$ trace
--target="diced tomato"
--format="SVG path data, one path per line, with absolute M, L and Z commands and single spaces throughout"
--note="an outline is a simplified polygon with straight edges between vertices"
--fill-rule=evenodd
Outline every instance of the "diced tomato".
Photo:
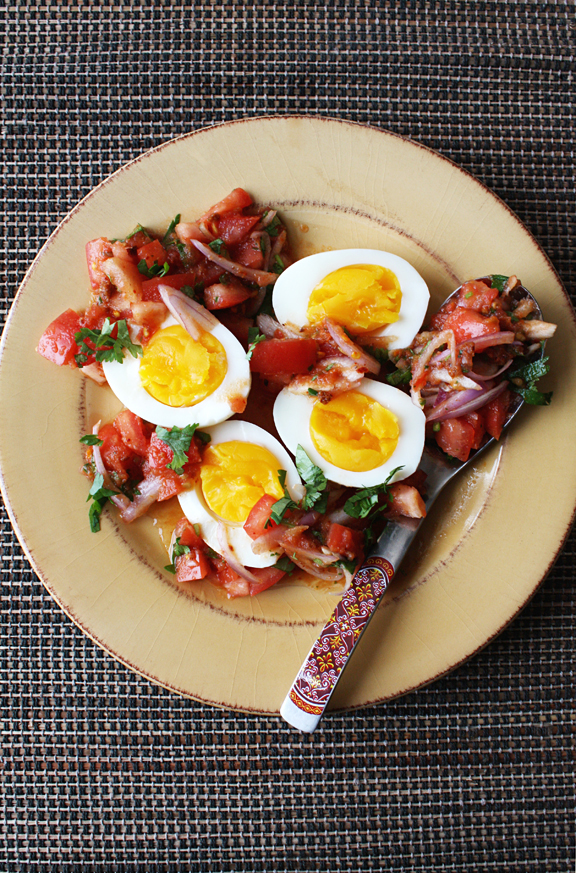
M 190 547 L 192 549 L 204 549 L 207 547 L 199 534 L 197 534 L 191 522 L 186 518 L 182 518 L 176 525 L 174 531 L 174 538 L 179 541 L 181 545 Z
M 353 529 L 349 527 L 333 522 L 330 526 L 326 540 L 326 546 L 335 553 L 344 556 L 350 560 L 352 560 L 362 554 L 364 538 L 362 531 Z
M 447 314 L 443 321 L 443 329 L 452 329 L 457 343 L 462 343 L 466 341 L 500 332 L 500 324 L 497 316 L 485 316 L 475 310 L 458 307 L 451 312 Z
M 239 212 L 246 207 L 252 205 L 252 198 L 243 188 L 235 188 L 232 192 L 223 199 L 214 205 L 201 217 L 200 221 L 206 221 L 217 215 L 222 215 L 229 212 Z
M 263 568 L 251 568 L 250 572 L 259 579 L 257 583 L 249 582 L 249 590 L 250 596 L 254 596 L 271 587 L 281 580 L 285 576 L 285 572 L 280 570 L 274 566 Z
M 260 220 L 260 215 L 244 215 L 234 212 L 228 212 L 216 218 L 216 224 L 217 236 L 222 239 L 227 246 L 235 245 L 245 238 Z
M 137 250 L 137 256 L 138 262 L 145 259 L 147 268 L 153 267 L 155 263 L 161 266 L 163 266 L 167 258 L 167 254 L 165 249 L 159 240 L 153 240 L 141 246 Z
M 506 420 L 508 409 L 510 402 L 510 392 L 506 390 L 501 394 L 495 398 L 482 409 L 485 417 L 486 429 L 489 434 L 496 439 L 499 439 L 504 424 Z
M 306 373 L 313 367 L 316 362 L 317 347 L 314 339 L 300 338 L 290 339 L 271 339 L 262 341 L 255 346 L 250 362 L 250 369 L 264 376 L 273 377 L 280 373 L 286 373 L 291 375 Z
M 250 583 L 235 572 L 221 556 L 213 556 L 211 561 L 217 580 L 217 584 L 224 588 L 230 598 L 241 596 L 246 596 L 250 594 Z
M 148 301 L 159 302 L 161 299 L 158 289 L 160 285 L 167 285 L 172 288 L 180 289 L 186 285 L 194 288 L 198 281 L 198 274 L 195 272 L 189 272 L 170 275 L 159 278 L 150 279 L 142 281 L 142 301 Z
M 467 423 L 471 425 L 474 429 L 474 439 L 472 445 L 472 449 L 478 449 L 482 442 L 486 429 L 484 419 L 483 410 L 478 411 L 474 411 L 465 415 L 464 417 Z
M 149 438 L 142 419 L 127 409 L 117 415 L 113 422 L 124 444 L 132 451 L 142 457 L 146 457 L 149 450 Z
M 104 238 L 98 238 L 87 243 L 85 248 L 89 278 L 91 286 L 95 290 L 99 290 L 102 284 L 109 285 L 108 279 L 102 269 L 102 263 L 113 256 L 113 250 L 111 242 Z
M 411 518 L 422 518 L 426 516 L 426 507 L 423 499 L 416 487 L 403 482 L 399 482 L 392 485 L 389 492 L 389 503 L 387 509 L 387 515 L 400 516 Z
M 151 473 L 161 475 L 174 472 L 166 466 L 173 461 L 174 453 L 170 446 L 158 437 L 156 433 L 152 432 L 150 439 L 147 456 L 146 467 Z M 184 473 L 189 474 L 194 473 L 194 466 L 200 462 L 201 456 L 196 440 L 193 438 L 190 443 L 190 447 L 187 453 L 188 461 L 183 467 Z
M 461 461 L 466 461 L 468 458 L 473 446 L 475 438 L 475 428 L 463 418 L 454 418 L 445 420 L 440 422 L 440 428 L 435 434 L 436 441 L 441 449 L 449 455 Z
M 184 484 L 182 479 L 176 472 L 166 467 L 162 472 L 157 474 L 162 480 L 157 501 L 160 502 L 170 499 L 180 493 L 184 490 Z
M 273 505 L 277 502 L 277 498 L 267 494 L 264 494 L 253 507 L 248 516 L 243 526 L 245 531 L 252 540 L 255 540 L 266 532 L 271 530 L 278 526 L 276 522 L 270 521 L 270 515 Z
M 115 473 L 120 483 L 126 482 L 130 477 L 133 456 L 131 450 L 126 446 L 117 430 L 113 424 L 106 424 L 100 428 L 98 436 L 103 442 L 100 450 L 102 459 L 106 469 L 112 473 Z
M 238 305 L 253 296 L 253 291 L 248 288 L 240 282 L 236 280 L 230 279 L 226 284 L 220 283 L 214 284 L 204 290 L 204 302 L 207 309 L 212 310 L 218 310 L 227 308 Z
M 204 578 L 210 573 L 211 569 L 210 561 L 204 552 L 199 549 L 193 549 L 188 553 L 177 557 L 175 561 L 176 578 L 178 582 L 198 581 Z
M 244 240 L 230 249 L 230 255 L 233 260 L 247 267 L 255 269 L 261 269 L 263 265 L 263 254 L 258 241 L 250 238 Z
M 483 282 L 474 280 L 464 284 L 461 288 L 458 297 L 458 307 L 479 311 L 488 310 L 499 295 L 498 288 L 491 288 Z
M 54 320 L 43 333 L 38 344 L 36 351 L 50 361 L 59 365 L 70 365 L 75 367 L 74 355 L 78 354 L 79 349 L 75 339 L 75 334 L 83 328 L 82 316 L 73 310 L 68 309 Z

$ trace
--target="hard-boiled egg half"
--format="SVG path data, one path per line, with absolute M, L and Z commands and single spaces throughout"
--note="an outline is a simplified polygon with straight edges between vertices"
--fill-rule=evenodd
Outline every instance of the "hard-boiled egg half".
M 298 502 L 305 492 L 294 464 L 285 448 L 268 432 L 251 423 L 235 420 L 205 429 L 211 435 L 211 441 L 204 453 L 198 481 L 194 490 L 183 492 L 178 497 L 183 511 L 190 522 L 198 525 L 200 534 L 206 543 L 218 554 L 228 557 L 230 551 L 237 562 L 248 567 L 267 567 L 275 564 L 279 554 L 271 551 L 256 555 L 252 549 L 253 542 L 243 529 L 243 525 L 253 507 L 265 493 L 280 499 L 285 495 L 279 479 L 279 470 L 286 470 L 285 486 L 292 499 Z
M 415 472 L 419 464 L 424 446 L 425 416 L 408 395 L 396 388 L 365 378 L 358 388 L 337 396 L 325 404 L 308 395 L 296 395 L 285 389 L 278 395 L 274 407 L 274 419 L 279 435 L 288 448 L 295 453 L 299 443 L 315 464 L 322 469 L 328 479 L 348 487 L 363 488 L 384 483 L 395 468 L 402 467 L 392 476 L 391 482 L 403 479 Z
M 298 328 L 321 321 L 328 316 L 355 336 L 369 335 L 389 339 L 386 344 L 389 349 L 405 348 L 410 345 L 422 325 L 429 301 L 428 287 L 417 271 L 404 259 L 391 253 L 367 249 L 348 249 L 318 253 L 298 260 L 282 273 L 275 284 L 273 294 L 273 306 L 278 320 L 283 324 L 291 324 Z
M 180 325 L 172 315 L 168 315 L 158 331 L 151 338 L 138 359 L 126 353 L 122 362 L 107 362 L 103 364 L 105 376 L 113 392 L 128 409 L 151 423 L 168 427 L 183 427 L 194 422 L 203 427 L 221 422 L 242 410 L 251 385 L 251 377 L 245 350 L 229 330 L 218 321 L 210 330 L 198 330 L 196 340 Z

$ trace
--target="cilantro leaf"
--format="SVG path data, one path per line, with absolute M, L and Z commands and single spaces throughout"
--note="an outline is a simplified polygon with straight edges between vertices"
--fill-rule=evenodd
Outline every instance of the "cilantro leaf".
M 97 436 L 93 434 L 89 434 L 81 437 L 79 442 L 86 445 L 93 446 L 95 445 L 99 446 L 103 445 L 103 440 Z
M 246 355 L 246 359 L 250 360 L 256 345 L 265 340 L 266 340 L 266 336 L 260 333 L 258 327 L 250 327 L 248 330 L 248 337 L 249 345 L 248 350 Z
M 148 230 L 140 224 L 137 224 L 133 231 L 129 233 L 126 237 L 122 239 L 118 238 L 111 240 L 112 243 L 117 242 L 127 242 L 138 233 L 143 233 L 149 238 L 151 238 Z
M 183 545 L 180 544 L 180 537 L 178 537 L 175 542 L 172 551 L 172 563 L 163 568 L 174 575 L 176 573 L 175 562 L 176 558 L 186 554 L 189 554 L 191 550 L 189 546 Z
M 369 353 L 373 357 L 382 364 L 389 360 L 389 355 L 388 350 L 384 348 L 372 346 L 368 346 L 366 349 Z
M 274 567 L 290 575 L 296 569 L 296 565 L 289 559 L 287 555 L 283 555 L 276 563 Z
M 508 280 L 508 276 L 497 274 L 490 275 L 492 288 L 497 289 L 502 294 L 505 285 Z
M 174 454 L 172 461 L 166 465 L 178 474 L 182 474 L 184 465 L 188 462 L 187 452 L 189 451 L 192 439 L 199 424 L 191 424 L 182 428 L 174 427 L 169 430 L 161 426 L 157 426 L 156 431 L 156 435 L 171 448 Z
M 87 501 L 93 501 L 89 509 L 89 519 L 91 532 L 100 532 L 100 517 L 103 509 L 109 497 L 115 496 L 119 492 L 104 487 L 104 478 L 101 473 L 97 473 L 88 494 Z
M 211 250 L 218 254 L 222 254 L 222 249 L 225 248 L 225 244 L 222 238 L 217 238 L 209 243 L 208 246 Z
M 271 267 L 271 271 L 279 275 L 283 272 L 285 268 L 284 263 L 279 255 L 275 255 L 273 263 Z
M 327 483 L 327 479 L 324 473 L 310 458 L 301 445 L 298 445 L 295 456 L 297 470 L 303 481 L 306 487 L 306 495 L 303 501 L 303 509 L 307 510 L 314 509 L 319 512 L 325 513 L 328 495 L 326 491 Z
M 546 375 L 549 371 L 549 357 L 545 357 L 517 368 L 511 372 L 507 374 L 511 390 L 523 397 L 525 402 L 531 405 L 549 405 L 553 396 L 553 392 L 542 392 L 537 389 L 536 384 L 537 380 Z
M 286 512 L 290 509 L 295 509 L 299 507 L 291 498 L 285 486 L 286 476 L 287 474 L 285 470 L 278 470 L 279 485 L 283 488 L 284 496 L 274 503 L 271 509 L 269 518 L 265 525 L 267 528 L 272 521 L 280 525 Z
M 79 347 L 79 353 L 74 356 L 78 367 L 83 367 L 89 358 L 94 355 L 96 361 L 103 362 L 117 361 L 121 363 L 123 359 L 123 350 L 127 349 L 134 358 L 142 354 L 142 347 L 132 342 L 130 336 L 126 320 L 120 320 L 112 323 L 107 317 L 99 331 L 85 328 L 75 333 L 75 340 Z M 117 333 L 116 337 L 112 337 L 112 332 L 116 327 Z M 90 340 L 93 345 L 89 346 L 85 340 Z
M 392 373 L 387 375 L 386 379 L 389 384 L 393 386 L 396 386 L 404 384 L 409 384 L 411 379 L 411 370 L 409 369 L 401 370 L 403 369 L 398 369 Z
M 164 245 L 175 229 L 176 225 L 180 223 L 181 215 L 177 214 L 173 220 L 171 221 L 165 234 L 162 240 L 162 242 Z
M 391 480 L 394 476 L 403 467 L 399 466 L 393 470 L 382 484 L 359 490 L 347 500 L 344 506 L 344 511 L 353 518 L 357 518 L 364 519 L 385 509 L 385 504 L 381 506 L 379 498 L 383 495 L 387 495 L 390 485 Z
M 138 271 L 148 279 L 156 278 L 160 278 L 166 275 L 169 271 L 170 267 L 167 261 L 163 265 L 159 265 L 157 261 L 149 268 L 145 259 L 141 259 L 137 265 Z

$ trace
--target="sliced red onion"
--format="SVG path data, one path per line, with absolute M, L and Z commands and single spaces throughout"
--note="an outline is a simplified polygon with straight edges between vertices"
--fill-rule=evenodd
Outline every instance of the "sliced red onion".
M 291 550 L 288 554 L 291 561 L 302 570 L 316 577 L 325 581 L 332 582 L 338 581 L 344 577 L 345 573 L 341 566 L 336 567 L 327 565 L 317 565 L 308 553 L 303 550 Z M 338 558 L 334 557 L 334 561 L 339 560 Z
M 267 272 L 269 268 L 270 257 L 271 253 L 271 243 L 269 234 L 263 231 L 254 231 L 249 237 L 256 242 L 260 248 L 263 258 L 262 270 Z
M 277 212 L 274 210 L 269 210 L 261 219 L 257 227 L 258 230 L 262 230 L 270 225 L 276 216 Z
M 284 325 L 282 325 L 271 316 L 266 314 L 262 314 L 257 317 L 256 321 L 259 329 L 267 338 L 275 338 L 278 331 L 280 334 L 281 332 L 282 338 L 299 338 L 302 336 L 298 332 L 291 329 Z
M 300 520 L 300 525 L 308 527 L 313 526 L 320 517 L 320 513 L 316 511 L 312 510 L 305 513 Z
M 157 499 L 159 495 L 162 482 L 161 477 L 150 477 L 142 480 L 138 485 L 139 492 L 129 504 L 120 512 L 120 517 L 124 522 L 129 523 L 146 513 L 149 508 Z
M 506 371 L 511 365 L 514 359 L 510 359 L 504 366 L 494 372 L 490 374 L 479 374 L 473 371 L 469 371 L 468 375 L 476 381 L 483 382 L 487 382 L 492 380 L 496 378 Z
M 285 525 L 281 524 L 277 526 L 272 526 L 268 529 L 259 537 L 253 541 L 252 548 L 253 552 L 258 555 L 277 550 L 282 551 L 285 547 L 280 545 L 280 541 L 286 533 L 287 529 Z M 302 533 L 309 528 L 306 526 L 296 526 L 289 529 L 293 534 Z
M 231 548 L 227 538 L 226 529 L 225 525 L 219 521 L 217 529 L 218 540 L 222 551 L 222 555 L 228 564 L 239 576 L 247 581 L 254 583 L 259 584 L 258 578 L 239 562 Z
M 498 345 L 508 344 L 513 342 L 515 337 L 514 333 L 510 331 L 502 331 L 490 335 L 474 338 L 466 342 L 473 342 L 476 353 L 490 347 Z
M 427 422 L 440 421 L 465 415 L 483 406 L 501 394 L 507 388 L 507 382 L 504 381 L 491 390 L 473 391 L 451 392 L 450 397 L 442 404 L 434 408 L 432 413 L 427 416 Z
M 224 270 L 233 274 L 242 279 L 249 281 L 254 282 L 260 286 L 264 286 L 275 283 L 278 277 L 277 274 L 249 268 L 245 266 L 232 261 L 219 255 L 208 246 L 199 241 L 193 239 L 191 241 L 195 248 L 203 254 L 206 258 L 215 263 Z
M 362 348 L 351 340 L 349 338 L 341 327 L 330 319 L 326 318 L 325 323 L 330 335 L 343 354 L 353 360 L 356 365 L 364 368 L 374 374 L 378 374 L 381 367 L 380 362 L 370 355 L 365 352 Z
M 286 231 L 283 229 L 276 238 L 271 251 L 271 258 L 275 258 L 276 256 L 280 254 L 286 242 L 287 236 Z
M 159 285 L 158 289 L 162 299 L 170 312 L 179 323 L 190 335 L 194 339 L 198 339 L 201 330 L 211 332 L 219 323 L 218 319 L 205 308 L 179 290 L 166 285 Z

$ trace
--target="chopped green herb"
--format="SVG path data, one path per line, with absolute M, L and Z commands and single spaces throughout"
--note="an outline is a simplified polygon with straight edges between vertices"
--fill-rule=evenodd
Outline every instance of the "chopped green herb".
M 148 279 L 156 278 L 160 278 L 166 275 L 169 271 L 170 267 L 167 261 L 161 267 L 156 260 L 151 267 L 148 267 L 145 259 L 141 259 L 138 264 L 138 271 Z
M 279 255 L 275 255 L 274 261 L 271 267 L 271 271 L 279 275 L 284 271 L 285 267 L 283 261 Z
M 170 236 L 172 235 L 175 229 L 176 225 L 180 223 L 181 215 L 177 214 L 173 220 L 171 221 L 165 234 L 162 240 L 162 243 L 165 244 Z
M 327 478 L 321 469 L 316 465 L 312 461 L 301 445 L 298 445 L 295 456 L 297 470 L 303 481 L 306 487 L 306 494 L 303 501 L 303 509 L 308 510 L 315 509 L 316 511 L 324 513 L 326 510 L 327 499 L 328 495 L 326 491 L 327 483 Z
M 441 426 L 440 422 L 436 421 L 438 422 L 434 422 L 433 427 L 434 428 L 432 428 L 434 432 L 439 432 L 441 428 Z
M 103 441 L 97 436 L 92 434 L 88 434 L 81 437 L 79 441 L 86 445 L 92 446 L 96 445 L 99 446 L 103 445 Z
M 382 484 L 359 490 L 351 497 L 347 500 L 344 506 L 344 511 L 353 518 L 366 518 L 372 514 L 381 511 L 385 508 L 385 504 L 381 507 L 379 498 L 383 495 L 387 495 L 389 490 L 391 480 L 394 476 L 403 467 L 399 466 L 393 470 Z
M 115 496 L 118 492 L 104 487 L 104 478 L 101 473 L 97 473 L 90 489 L 87 501 L 92 500 L 89 510 L 89 516 L 90 528 L 92 532 L 100 532 L 100 517 L 103 509 L 109 497 Z
M 265 230 L 269 235 L 271 237 L 276 237 L 282 228 L 282 224 L 278 216 L 274 216 L 271 222 L 266 226 Z
M 173 460 L 165 466 L 174 470 L 178 474 L 182 474 L 184 465 L 188 462 L 187 452 L 190 448 L 192 438 L 199 425 L 197 424 L 191 424 L 182 428 L 174 427 L 168 430 L 160 426 L 156 427 L 156 435 L 171 448 L 174 453 Z
M 104 362 L 116 361 L 121 363 L 123 359 L 123 350 L 127 349 L 134 358 L 142 354 L 142 347 L 131 341 L 126 320 L 111 322 L 107 317 L 99 331 L 85 328 L 75 333 L 75 340 L 79 347 L 79 353 L 74 356 L 78 367 L 83 367 L 91 356 L 95 356 L 95 361 Z M 116 327 L 117 333 L 116 338 L 111 335 Z M 89 346 L 85 340 L 90 340 L 93 345 Z
M 409 369 L 401 370 L 403 369 L 398 369 L 392 373 L 387 375 L 386 378 L 387 382 L 392 386 L 396 386 L 404 384 L 409 384 L 411 377 L 411 370 Z
M 140 224 L 137 224 L 133 231 L 124 238 L 118 238 L 111 240 L 112 243 L 119 242 L 127 242 L 138 233 L 144 233 L 149 239 L 151 236 L 147 229 Z
M 296 565 L 289 559 L 287 555 L 283 555 L 279 559 L 274 566 L 278 569 L 290 575 L 296 569 Z
M 537 380 L 546 375 L 549 371 L 549 357 L 545 357 L 520 367 L 506 374 L 506 378 L 508 379 L 512 390 L 522 396 L 526 403 L 533 405 L 549 405 L 552 398 L 553 392 L 541 392 L 537 389 L 536 384 Z
M 285 470 L 278 470 L 278 477 L 280 485 L 284 492 L 284 496 L 274 503 L 271 509 L 270 516 L 264 527 L 269 527 L 271 522 L 281 523 L 286 512 L 290 509 L 296 509 L 297 505 L 290 496 L 285 486 L 286 476 L 287 475 Z
M 353 574 L 356 568 L 357 564 L 354 560 L 347 560 L 342 558 L 334 563 L 334 566 L 339 566 L 346 570 L 350 573 Z
M 497 289 L 501 294 L 503 291 L 506 283 L 509 277 L 503 275 L 497 274 L 491 274 L 490 277 L 492 288 Z
M 223 273 L 219 278 L 219 280 L 220 284 L 227 285 L 230 283 L 231 278 L 229 274 L 227 273 Z
M 190 547 L 185 545 L 180 545 L 180 536 L 176 540 L 172 550 L 172 563 L 163 568 L 174 575 L 176 573 L 175 562 L 176 558 L 186 554 L 190 554 Z
M 464 295 L 466 299 L 468 299 L 473 296 L 472 295 L 473 292 L 471 290 Z
M 381 363 L 388 361 L 389 357 L 388 349 L 370 346 L 366 349 L 373 357 Z
M 318 391 L 314 389 L 310 388 L 308 388 L 308 394 L 312 396 L 318 396 Z
M 248 330 L 248 339 L 249 345 L 246 357 L 247 361 L 251 359 L 256 345 L 265 340 L 266 340 L 266 336 L 260 333 L 258 327 L 250 327 Z
M 224 241 L 220 238 L 218 238 L 209 243 L 208 245 L 211 250 L 218 254 L 221 254 L 222 250 L 225 246 Z

